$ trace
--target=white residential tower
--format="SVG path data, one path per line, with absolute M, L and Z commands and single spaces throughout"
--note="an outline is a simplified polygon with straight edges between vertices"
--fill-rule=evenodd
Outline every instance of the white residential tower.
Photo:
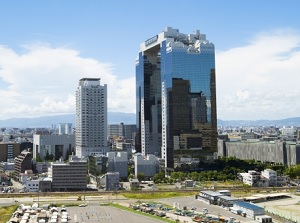
M 106 154 L 107 144 L 107 85 L 100 85 L 100 78 L 83 78 L 79 80 L 79 85 L 76 92 L 76 155 L 79 157 L 86 157 L 92 155 Z

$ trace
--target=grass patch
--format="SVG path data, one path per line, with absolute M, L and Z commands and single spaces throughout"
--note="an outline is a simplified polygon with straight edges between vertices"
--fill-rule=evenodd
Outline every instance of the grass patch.
M 165 218 L 150 214 L 134 210 L 128 207 L 126 207 L 122 205 L 116 204 L 115 203 L 110 205 L 113 206 L 113 207 L 128 211 L 134 213 L 149 217 L 154 218 L 152 219 L 157 219 L 165 222 L 174 223 L 175 221 Z
M 131 194 L 127 193 L 121 194 L 125 197 L 129 199 L 153 199 L 168 198 L 182 196 L 191 196 L 195 195 L 195 192 L 191 192 L 185 191 L 181 192 L 179 191 L 175 191 L 173 192 L 164 192 L 156 193 L 158 192 L 152 193 L 133 193 Z
M 9 221 L 10 217 L 11 219 L 12 214 L 18 207 L 18 205 L 13 205 L 9 206 L 6 206 L 1 208 L 0 211 L 0 222 L 5 222 Z

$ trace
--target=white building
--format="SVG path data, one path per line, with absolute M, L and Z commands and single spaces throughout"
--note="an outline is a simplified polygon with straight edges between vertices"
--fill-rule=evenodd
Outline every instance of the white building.
M 242 178 L 243 183 L 251 186 L 266 187 L 270 186 L 269 185 L 269 180 L 261 176 L 261 173 L 253 170 L 249 170 L 248 173 L 239 173 L 239 174 Z
M 141 154 L 135 154 L 134 156 L 135 172 L 135 176 L 137 177 L 139 173 L 144 173 L 145 177 L 150 178 L 154 176 L 155 174 L 159 172 L 159 163 L 158 158 L 154 155 L 148 154 L 150 155 L 144 156 Z
M 293 127 L 283 127 L 282 129 L 281 127 L 281 132 L 282 136 L 293 136 L 296 131 Z
M 120 150 L 126 151 L 127 153 L 128 159 L 129 161 L 132 157 L 132 143 L 118 142 L 116 142 L 116 148 Z
M 107 147 L 107 85 L 100 85 L 100 78 L 83 78 L 79 80 L 79 85 L 76 92 L 76 155 L 79 157 L 85 157 L 90 155 L 105 154 Z
M 34 134 L 33 137 L 33 158 L 37 159 L 38 155 L 43 161 L 45 158 L 46 154 L 51 155 L 51 153 L 54 157 L 54 160 L 57 160 L 63 157 L 63 159 L 68 159 L 68 154 L 72 154 L 74 150 L 75 146 L 75 135 L 46 135 Z
M 72 123 L 59 123 L 59 135 L 68 135 L 73 134 L 72 127 Z
M 269 169 L 266 169 L 261 172 L 261 176 L 269 180 L 269 186 L 277 186 L 277 172 L 273 170 Z
M 257 216 L 260 216 L 265 215 L 265 211 L 264 208 L 258 206 L 247 202 L 240 201 L 236 201 L 233 203 L 233 207 L 231 211 L 235 210 L 239 211 L 245 216 L 248 218 L 252 219 L 256 219 Z
M 283 186 L 287 185 L 289 178 L 288 180 L 288 176 L 278 176 L 276 171 L 275 171 L 271 169 L 266 169 L 261 172 L 259 172 L 252 170 L 248 171 L 248 173 L 239 173 L 238 175 L 241 181 L 242 179 L 243 183 L 251 186 L 262 187 L 266 187 L 273 186 L 277 187 L 279 186 Z
M 25 181 L 24 188 L 27 192 L 38 192 L 39 190 L 39 182 L 41 181 L 37 180 L 33 180 L 27 179 L 27 181 Z

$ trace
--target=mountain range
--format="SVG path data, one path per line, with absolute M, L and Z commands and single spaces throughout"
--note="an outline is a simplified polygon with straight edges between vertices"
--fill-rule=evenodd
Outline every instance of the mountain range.
M 19 128 L 46 127 L 52 127 L 56 126 L 60 123 L 72 123 L 75 127 L 75 114 L 68 114 L 64 115 L 46 116 L 34 118 L 13 118 L 4 120 L 0 120 L 0 127 L 15 127 Z M 279 126 L 277 127 L 286 126 L 300 126 L 300 117 L 292 117 L 294 118 L 289 118 L 277 120 L 224 120 L 218 119 L 217 121 L 219 126 L 230 126 L 234 127 L 241 126 Z M 108 124 L 117 124 L 121 123 L 128 124 L 136 124 L 136 117 L 135 113 L 110 112 L 108 112 Z
M 0 120 L 0 127 L 9 127 L 24 128 L 45 127 L 51 127 L 58 126 L 59 123 L 72 123 L 74 127 L 75 125 L 75 114 L 67 114 L 63 115 L 45 116 L 34 118 L 13 118 L 4 120 Z M 108 124 L 118 124 L 122 123 L 127 124 L 135 124 L 136 122 L 136 117 L 135 113 L 110 112 L 108 112 Z

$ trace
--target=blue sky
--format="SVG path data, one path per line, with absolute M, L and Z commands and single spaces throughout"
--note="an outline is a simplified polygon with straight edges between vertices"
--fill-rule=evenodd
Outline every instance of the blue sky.
M 75 112 L 74 93 L 80 77 L 101 77 L 102 84 L 107 84 L 109 89 L 108 111 L 135 112 L 135 59 L 138 54 L 140 43 L 162 31 L 164 27 L 170 26 L 184 33 L 192 33 L 197 29 L 206 34 L 208 40 L 215 44 L 216 53 L 218 118 L 226 120 L 233 119 L 276 119 L 299 116 L 300 103 L 298 86 L 300 66 L 300 18 L 299 14 L 300 2 L 296 0 L 284 1 L 254 1 L 226 0 L 212 1 L 192 0 L 180 1 L 160 0 L 148 1 L 139 0 L 125 1 L 118 0 L 104 1 L 54 0 L 34 1 L 0 0 L 0 91 L 2 108 L 0 112 L 0 120 L 15 117 L 32 117 Z

